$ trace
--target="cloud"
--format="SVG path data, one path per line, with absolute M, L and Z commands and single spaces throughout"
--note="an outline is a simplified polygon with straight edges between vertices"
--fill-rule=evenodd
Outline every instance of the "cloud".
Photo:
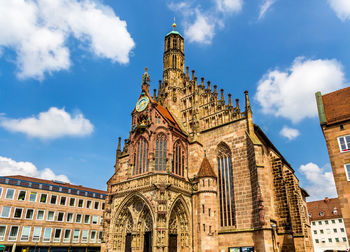
M 66 136 L 85 136 L 91 134 L 93 131 L 93 126 L 88 119 L 84 118 L 83 113 L 78 113 L 72 116 L 66 112 L 64 108 L 60 109 L 55 107 L 51 107 L 48 111 L 39 113 L 39 115 L 26 118 L 18 119 L 12 119 L 4 117 L 0 119 L 0 125 L 6 129 L 12 132 L 18 132 L 23 133 L 30 137 L 38 138 L 43 139 L 53 139 Z
M 299 136 L 300 134 L 300 133 L 297 129 L 291 128 L 287 126 L 284 126 L 280 132 L 280 135 L 284 137 L 288 138 L 288 140 L 292 140 Z
M 327 197 L 331 198 L 333 197 L 337 197 L 337 194 L 334 180 L 330 165 L 328 164 L 321 168 L 317 165 L 311 162 L 300 166 L 299 170 L 306 178 L 307 182 L 306 189 L 310 195 L 309 201 L 325 199 L 323 198 Z
M 127 30 L 127 26 L 126 22 L 117 17 L 114 12 L 110 7 L 101 4 L 95 0 L 85 0 L 81 1 L 73 0 L 62 0 L 58 1 L 46 0 L 13 0 L 9 1 L 0 1 L 0 47 L 12 49 L 16 52 L 17 75 L 19 79 L 33 78 L 43 80 L 45 73 L 51 73 L 62 70 L 67 70 L 72 64 L 70 58 L 70 51 L 68 47 L 68 40 L 72 37 L 96 56 L 109 59 L 113 62 L 118 62 L 122 64 L 129 62 L 129 55 L 135 44 Z
M 258 20 L 261 20 L 265 15 L 270 8 L 275 2 L 275 0 L 264 0 L 264 1 L 260 7 L 259 16 L 258 15 Z
M 185 36 L 188 37 L 188 41 L 191 42 L 196 42 L 206 44 L 210 44 L 214 36 L 215 32 L 215 23 L 211 22 L 210 23 L 210 18 L 206 16 L 199 13 L 197 13 L 195 22 L 193 24 L 189 25 L 185 31 Z
M 264 114 L 268 114 L 289 119 L 295 124 L 306 118 L 312 118 L 317 116 L 317 108 L 315 100 L 315 92 L 320 91 L 326 93 L 345 87 L 345 79 L 342 66 L 336 59 L 326 60 L 319 59 L 315 60 L 307 59 L 303 57 L 297 57 L 294 61 L 291 67 L 283 71 L 277 69 L 269 71 L 259 80 L 257 90 L 255 95 L 255 99 L 260 105 Z
M 52 180 L 57 180 L 65 182 L 70 182 L 67 176 L 65 175 L 56 175 L 51 169 L 47 168 L 40 170 L 32 163 L 30 162 L 18 162 L 10 158 L 0 156 L 0 176 L 19 175 L 34 177 L 43 179 Z
M 328 0 L 328 2 L 333 10 L 334 10 L 336 14 L 342 21 L 346 21 L 348 18 L 350 21 L 350 1 L 348 0 Z
M 239 13 L 242 9 L 243 4 L 243 0 L 215 0 L 212 5 L 204 9 L 199 3 L 187 1 L 179 2 L 170 2 L 168 5 L 169 9 L 179 13 L 183 16 L 184 35 L 188 41 L 194 43 L 207 44 L 211 44 L 217 29 L 224 27 L 225 22 L 230 15 L 234 13 Z

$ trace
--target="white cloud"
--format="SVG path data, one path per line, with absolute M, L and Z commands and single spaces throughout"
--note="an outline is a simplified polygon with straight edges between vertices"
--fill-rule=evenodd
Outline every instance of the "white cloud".
M 50 180 L 57 180 L 65 182 L 70 182 L 67 176 L 65 175 L 56 175 L 51 169 L 47 168 L 40 170 L 32 163 L 30 162 L 18 162 L 10 158 L 0 156 L 0 176 L 20 175 L 33 177 Z
M 299 136 L 300 134 L 300 133 L 297 129 L 291 128 L 287 126 L 284 126 L 280 132 L 280 135 L 284 137 L 288 138 L 288 140 L 292 140 Z
M 348 0 L 328 0 L 329 3 L 331 7 L 336 13 L 337 16 L 343 21 L 347 20 L 348 18 L 350 21 L 350 1 Z
M 1 126 L 10 131 L 23 133 L 31 137 L 39 138 L 44 139 L 53 139 L 65 136 L 85 136 L 91 134 L 93 131 L 93 126 L 88 119 L 86 119 L 82 113 L 78 113 L 72 116 L 63 109 L 60 109 L 55 107 L 51 107 L 48 111 L 39 113 L 39 115 L 21 119 L 12 119 L 4 117 L 0 119 L 0 126 Z
M 300 166 L 299 170 L 306 178 L 307 182 L 306 189 L 310 195 L 309 201 L 325 199 L 323 198 L 327 197 L 337 197 L 337 194 L 334 180 L 330 165 L 326 165 L 321 168 L 317 165 L 311 162 Z
M 345 79 L 342 66 L 336 59 L 328 60 L 310 60 L 303 57 L 299 57 L 294 60 L 293 65 L 285 71 L 281 71 L 277 69 L 270 71 L 259 80 L 255 98 L 260 105 L 264 114 L 270 114 L 279 117 L 284 117 L 296 123 L 306 118 L 312 118 L 317 116 L 317 108 L 315 100 L 315 92 L 320 91 L 326 93 L 345 87 Z
M 224 27 L 225 22 L 231 14 L 235 13 L 239 13 L 242 9 L 243 4 L 243 0 L 213 0 L 214 5 L 204 8 L 200 4 L 193 1 L 171 2 L 168 6 L 170 9 L 179 13 L 183 16 L 184 34 L 186 38 L 189 42 L 193 42 L 203 44 L 211 44 L 217 29 Z
M 63 0 L 59 1 L 47 0 L 14 0 L 8 1 L 4 0 L 0 0 L 0 47 L 9 48 L 15 51 L 17 56 L 18 77 L 22 79 L 27 78 L 34 78 L 42 80 L 45 74 L 67 69 L 71 66 L 70 53 L 69 49 L 67 45 L 70 37 L 76 38 L 79 42 L 88 47 L 91 52 L 97 56 L 109 59 L 113 62 L 128 63 L 129 59 L 129 54 L 135 44 L 127 30 L 126 22 L 117 17 L 112 9 L 97 2 L 97 0 L 85 0 L 81 1 L 73 0 Z
M 261 20 L 265 15 L 270 8 L 275 2 L 275 0 L 264 0 L 264 1 L 260 7 L 259 16 L 258 15 L 258 20 Z
M 185 31 L 185 36 L 188 38 L 189 42 L 197 42 L 205 44 L 207 44 L 211 43 L 215 33 L 215 23 L 211 22 L 210 23 L 210 18 L 199 13 L 197 13 L 195 22 L 193 24 L 189 25 Z
M 224 12 L 232 12 L 230 13 L 236 12 L 240 12 L 242 8 L 243 2 L 243 0 L 216 0 L 217 8 L 219 11 Z

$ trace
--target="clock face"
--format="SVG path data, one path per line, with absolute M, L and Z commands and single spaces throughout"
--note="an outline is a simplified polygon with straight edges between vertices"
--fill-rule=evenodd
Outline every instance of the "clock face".
M 143 111 L 147 106 L 149 102 L 149 98 L 146 96 L 144 96 L 140 98 L 136 104 L 136 111 L 139 112 Z

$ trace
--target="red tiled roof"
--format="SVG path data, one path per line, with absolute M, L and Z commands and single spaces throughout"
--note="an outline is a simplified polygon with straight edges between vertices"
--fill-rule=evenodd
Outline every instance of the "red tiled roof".
M 51 185 L 68 187 L 73 189 L 77 189 L 79 190 L 93 192 L 102 194 L 106 194 L 108 192 L 101 190 L 95 189 L 81 186 L 79 185 L 75 185 L 68 183 L 58 183 L 52 180 L 38 179 L 39 178 L 30 177 L 19 175 L 16 175 L 12 176 L 6 176 L 4 177 L 10 178 L 22 180 L 31 182 L 48 184 Z
M 309 202 L 307 202 L 307 206 L 309 214 L 311 214 L 310 220 L 314 220 L 330 219 L 335 218 L 342 218 L 342 215 L 340 207 L 339 199 L 337 198 L 330 198 L 332 199 L 325 198 L 327 199 L 317 201 Z M 333 213 L 334 209 L 337 209 L 336 213 Z M 323 216 L 319 213 L 323 212 Z
M 173 126 L 178 129 L 178 130 L 182 132 L 182 131 L 177 123 L 173 117 L 168 110 L 159 104 L 157 102 L 157 106 L 156 107 L 159 112 L 169 121 L 172 125 Z
M 204 157 L 199 170 L 198 174 L 198 178 L 207 177 L 212 177 L 216 178 L 217 177 L 213 170 L 211 165 L 210 164 L 209 160 L 205 157 Z
M 328 94 L 323 95 L 322 98 L 326 117 L 328 125 L 329 124 L 339 122 L 345 120 L 350 119 L 350 87 L 347 87 Z

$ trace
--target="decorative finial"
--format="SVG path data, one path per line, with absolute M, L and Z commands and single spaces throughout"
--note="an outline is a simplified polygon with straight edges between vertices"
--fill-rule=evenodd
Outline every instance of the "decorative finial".
M 206 149 L 204 149 L 204 156 L 206 159 Z
M 176 25 L 175 20 L 175 16 L 174 18 L 174 22 L 172 26 L 173 26 L 173 30 L 175 31 Z
M 148 70 L 148 67 L 145 67 L 145 72 L 149 71 Z

